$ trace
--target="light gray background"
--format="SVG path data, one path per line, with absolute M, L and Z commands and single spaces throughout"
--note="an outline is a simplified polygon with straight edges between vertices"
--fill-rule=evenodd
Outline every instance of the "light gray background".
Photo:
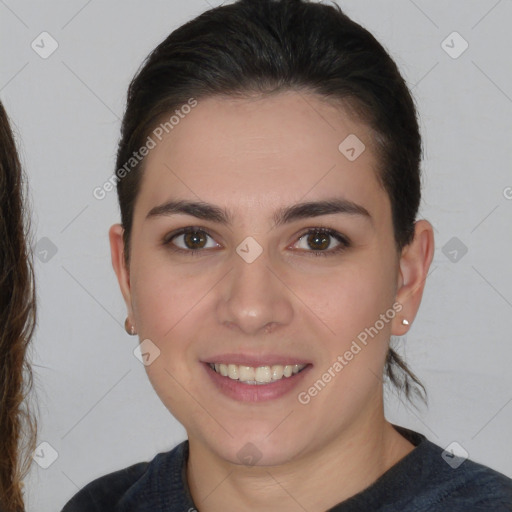
M 143 367 L 132 353 L 139 340 L 124 333 L 125 308 L 110 261 L 107 229 L 119 219 L 115 191 L 99 202 L 91 192 L 112 174 L 127 85 L 145 56 L 176 27 L 208 8 L 206 0 L 126 1 L 74 0 L 50 1 L 0 0 L 0 96 L 14 122 L 24 165 L 29 175 L 36 243 L 46 236 L 58 250 L 46 263 L 44 252 L 36 256 L 40 320 L 32 346 L 40 420 L 39 443 L 47 441 L 59 456 L 46 470 L 35 464 L 27 480 L 29 512 L 58 511 L 78 489 L 96 477 L 152 457 L 186 437 L 183 429 L 169 414 L 152 389 Z M 396 59 L 418 102 L 425 145 L 423 215 L 436 227 L 436 253 L 420 313 L 406 338 L 398 341 L 411 366 L 429 389 L 430 409 L 414 410 L 391 392 L 387 393 L 388 419 L 421 432 L 443 447 L 456 440 L 473 458 L 512 477 L 512 448 L 510 438 L 512 422 L 512 271 L 510 266 L 512 205 L 511 149 L 512 75 L 510 52 L 512 45 L 512 2 L 508 0 L 409 0 L 375 1 L 339 0 L 347 13 L 372 31 Z M 30 46 L 43 30 L 49 32 L 60 46 L 48 59 L 42 59 Z M 469 43 L 469 47 L 457 60 L 447 55 L 441 44 L 455 30 Z M 469 248 L 467 253 L 455 263 L 441 249 L 454 236 Z M 44 446 L 39 459 L 50 461 L 51 449 Z

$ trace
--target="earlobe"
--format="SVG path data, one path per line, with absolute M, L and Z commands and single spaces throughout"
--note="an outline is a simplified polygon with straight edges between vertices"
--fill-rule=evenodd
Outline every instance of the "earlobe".
M 128 316 L 133 318 L 133 314 L 131 304 L 131 292 L 129 271 L 126 267 L 125 263 L 124 254 L 123 228 L 121 224 L 114 224 L 109 230 L 109 237 L 111 252 L 112 265 L 116 274 L 120 288 L 122 294 L 128 309 Z
M 404 335 L 408 330 L 419 308 L 424 289 L 427 276 L 434 254 L 434 238 L 432 225 L 427 220 L 420 220 L 415 223 L 415 233 L 413 241 L 403 249 L 401 254 L 396 301 L 400 303 L 402 307 L 400 314 L 395 317 L 392 326 L 392 334 L 398 336 Z

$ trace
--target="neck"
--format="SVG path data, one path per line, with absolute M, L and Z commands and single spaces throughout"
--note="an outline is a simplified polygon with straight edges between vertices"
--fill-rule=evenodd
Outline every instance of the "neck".
M 368 487 L 387 470 L 411 451 L 415 447 L 396 431 L 390 423 L 385 420 L 382 407 L 378 412 L 352 426 L 314 452 L 294 458 L 292 462 L 277 466 L 257 466 L 249 467 L 233 464 L 220 458 L 199 441 L 189 437 L 189 456 L 187 470 L 188 483 L 194 501 L 202 512 L 215 512 L 234 510 L 257 512 L 275 509 L 278 503 L 280 512 L 290 512 L 300 510 L 311 512 L 325 511 Z

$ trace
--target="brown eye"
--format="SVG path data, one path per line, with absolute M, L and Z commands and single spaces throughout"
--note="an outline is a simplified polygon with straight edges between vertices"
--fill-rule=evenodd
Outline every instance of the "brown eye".
M 324 250 L 328 248 L 330 244 L 330 235 L 322 233 L 314 233 L 308 235 L 307 240 L 308 245 L 314 250 Z
M 323 256 L 332 255 L 344 250 L 350 246 L 350 243 L 348 239 L 339 233 L 333 230 L 325 228 L 317 228 L 315 229 L 311 229 L 302 235 L 299 239 L 296 245 L 302 251 L 311 255 L 318 256 Z
M 206 244 L 206 237 L 204 232 L 198 231 L 196 232 L 191 232 L 185 233 L 183 239 L 186 247 L 190 249 L 198 249 L 203 248 Z
M 175 246 L 176 250 L 187 252 L 201 251 L 203 249 L 207 249 L 219 247 L 219 246 L 205 230 L 191 227 L 189 228 L 185 228 L 167 238 L 164 242 L 165 245 L 171 245 Z

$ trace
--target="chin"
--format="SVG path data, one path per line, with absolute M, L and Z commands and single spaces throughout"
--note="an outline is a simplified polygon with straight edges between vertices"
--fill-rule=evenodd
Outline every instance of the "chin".
M 276 466 L 288 463 L 295 458 L 307 447 L 308 443 L 304 440 L 299 440 L 293 437 L 291 433 L 287 432 L 282 432 L 280 436 L 277 431 L 269 434 L 277 426 L 274 424 L 271 429 L 260 430 L 252 429 L 251 433 L 246 432 L 238 434 L 232 432 L 234 438 L 229 438 L 226 434 L 222 442 L 217 439 L 208 440 L 208 444 L 211 450 L 216 453 L 218 457 L 233 464 L 248 466 Z

